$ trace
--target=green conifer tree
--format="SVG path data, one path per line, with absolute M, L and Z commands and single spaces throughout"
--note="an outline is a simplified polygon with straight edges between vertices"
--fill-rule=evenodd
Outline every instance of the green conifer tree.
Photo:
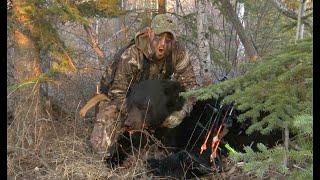
M 246 131 L 249 134 L 255 131 L 259 131 L 263 134 L 272 134 L 273 130 L 278 129 L 282 130 L 287 126 L 295 136 L 291 138 L 291 145 L 294 144 L 297 148 L 290 148 L 288 153 L 289 165 L 287 168 L 282 161 L 285 154 L 285 149 L 281 146 L 277 146 L 268 150 L 262 143 L 257 148 L 261 151 L 255 152 L 249 147 L 245 148 L 246 153 L 239 153 L 234 156 L 236 160 L 246 162 L 243 170 L 254 171 L 259 177 L 263 177 L 266 172 L 272 168 L 283 174 L 296 178 L 312 177 L 312 161 L 313 157 L 312 144 L 312 140 L 313 136 L 312 131 L 312 72 L 312 49 L 313 43 L 312 39 L 307 39 L 295 44 L 286 46 L 278 50 L 269 56 L 256 63 L 244 63 L 244 68 L 248 69 L 247 73 L 234 79 L 232 79 L 197 90 L 185 93 L 184 96 L 195 95 L 201 100 L 208 99 L 212 97 L 216 98 L 220 96 L 226 96 L 223 103 L 229 103 L 234 102 L 236 108 L 242 112 L 239 116 L 238 121 L 242 122 L 246 119 L 250 119 L 252 123 Z M 292 171 L 287 170 L 292 167 Z M 300 173 L 300 176 L 295 175 Z

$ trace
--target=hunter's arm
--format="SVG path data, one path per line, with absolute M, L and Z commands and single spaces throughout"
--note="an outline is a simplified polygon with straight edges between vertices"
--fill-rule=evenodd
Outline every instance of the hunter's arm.
M 127 90 L 131 83 L 135 82 L 140 68 L 141 68 L 141 65 L 138 58 L 139 57 L 139 53 L 137 49 L 133 46 L 130 47 L 124 51 L 119 60 L 119 62 L 115 61 L 109 63 L 106 68 L 106 71 L 101 80 L 100 84 L 100 88 L 102 92 L 103 93 L 107 92 L 104 90 L 108 89 L 107 95 L 112 99 L 110 100 L 118 101 L 116 102 L 121 103 L 125 97 L 127 92 Z M 113 78 L 112 72 L 112 71 L 117 65 L 116 70 Z M 108 81 L 112 80 L 113 79 L 113 83 L 109 86 Z
M 187 91 L 190 90 L 197 88 L 198 86 L 192 66 L 189 60 L 189 56 L 187 51 L 180 46 L 181 50 L 177 51 L 176 58 L 176 62 L 175 73 L 174 78 L 181 83 L 181 84 Z M 191 97 L 187 98 L 182 108 L 182 110 L 173 112 L 170 116 L 166 118 L 162 125 L 163 127 L 172 128 L 173 128 L 180 124 L 187 115 L 191 112 L 196 101 L 196 97 Z

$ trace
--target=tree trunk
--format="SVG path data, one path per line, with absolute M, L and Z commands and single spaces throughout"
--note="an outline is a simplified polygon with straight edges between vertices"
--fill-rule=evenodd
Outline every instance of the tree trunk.
M 284 149 L 285 153 L 284 154 L 284 166 L 287 167 L 288 167 L 288 160 L 289 156 L 288 158 L 289 144 L 290 143 L 289 140 L 290 142 L 289 135 L 289 130 L 288 125 L 285 125 L 284 132 Z
M 300 5 L 298 17 L 297 27 L 296 36 L 295 42 L 296 42 L 301 39 L 303 39 L 304 27 L 304 23 L 302 21 L 302 17 L 304 17 L 306 6 L 306 0 L 301 0 L 300 3 Z
M 274 5 L 281 13 L 287 17 L 292 18 L 290 19 L 298 20 L 298 15 L 300 14 L 298 14 L 294 11 L 289 9 L 279 0 L 273 0 L 271 1 Z M 304 15 L 303 15 L 301 19 L 302 19 L 303 23 L 306 24 L 306 25 L 311 27 L 311 25 L 307 22 L 306 18 L 308 17 Z M 305 3 L 304 5 L 306 5 Z
M 176 6 L 175 11 L 176 14 L 179 14 L 180 8 L 180 2 L 179 1 L 181 0 L 176 0 L 175 2 Z
M 199 54 L 200 68 L 200 77 L 202 81 L 201 84 L 206 85 L 210 84 L 213 82 L 212 73 L 213 68 L 212 67 L 212 63 L 210 55 L 210 49 L 208 39 L 208 29 L 206 26 L 207 22 L 205 9 L 207 0 L 199 0 L 197 1 L 198 9 L 197 19 L 198 43 Z
M 20 24 L 20 27 L 15 26 L 13 29 L 13 39 L 14 45 L 13 47 L 15 52 L 13 58 L 15 66 L 15 78 L 21 83 L 37 78 L 42 74 L 42 71 L 40 59 L 40 50 L 35 42 L 38 36 L 36 28 L 33 26 L 32 21 L 28 15 L 26 10 L 32 5 L 27 5 L 26 1 L 20 0 L 13 3 L 13 9 L 14 15 L 18 18 L 14 19 Z M 30 89 L 36 91 L 41 86 L 38 86 Z M 27 93 L 32 93 L 32 91 L 27 90 Z
M 92 47 L 98 58 L 99 63 L 101 66 L 104 65 L 105 61 L 105 55 L 104 53 L 99 46 L 98 41 L 98 37 L 95 36 L 98 34 L 94 34 L 91 27 L 87 25 L 84 25 L 83 27 L 87 34 L 87 38 L 90 45 Z M 97 23 L 97 27 L 96 31 L 98 29 L 98 25 Z
M 233 24 L 240 39 L 245 49 L 246 54 L 249 58 L 250 61 L 256 61 L 256 60 L 258 56 L 257 52 L 253 45 L 253 43 L 249 37 L 246 33 L 244 28 L 241 23 L 236 13 L 233 9 L 234 9 L 229 0 L 220 0 L 222 7 L 222 11 Z
M 245 9 L 244 7 L 244 3 L 237 3 L 237 14 L 240 21 L 243 27 L 245 27 L 244 21 L 243 17 L 244 19 L 244 13 Z M 237 58 L 241 60 L 242 60 L 245 54 L 245 50 L 243 45 L 238 35 L 237 36 L 237 41 L 239 44 L 237 50 Z
M 166 0 L 158 0 L 158 10 L 159 14 L 163 14 L 166 13 Z
M 8 99 L 12 98 L 15 102 L 16 105 L 14 111 L 15 119 L 8 129 L 8 144 L 22 149 L 26 149 L 30 147 L 33 147 L 38 150 L 42 144 L 45 131 L 47 125 L 45 121 L 39 121 L 39 120 L 48 118 L 46 106 L 47 100 L 43 94 L 47 92 L 40 89 L 42 82 L 42 72 L 40 56 L 40 49 L 37 42 L 40 36 L 35 26 L 31 23 L 32 21 L 27 10 L 35 8 L 33 4 L 31 4 L 24 0 L 18 0 L 13 2 L 13 15 L 15 23 L 14 24 L 12 30 L 8 35 L 12 35 L 14 44 L 13 47 L 14 52 L 11 57 L 14 64 L 14 77 L 19 85 L 24 85 L 23 88 L 12 90 L 8 96 Z M 26 151 L 20 151 L 23 155 Z

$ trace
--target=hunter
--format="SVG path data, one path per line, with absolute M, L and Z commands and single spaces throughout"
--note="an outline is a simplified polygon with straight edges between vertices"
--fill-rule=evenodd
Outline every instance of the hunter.
M 150 79 L 170 79 L 179 81 L 186 90 L 194 89 L 198 87 L 193 69 L 189 60 L 189 56 L 184 46 L 177 41 L 176 33 L 177 31 L 177 23 L 175 18 L 168 14 L 158 14 L 152 19 L 151 26 L 136 34 L 134 39 L 125 47 L 116 54 L 113 61 L 109 62 L 106 68 L 106 71 L 101 80 L 100 85 L 100 93 L 94 98 L 89 100 L 86 106 L 80 112 L 81 116 L 84 116 L 87 110 L 95 105 L 99 102 L 98 109 L 99 109 L 90 139 L 93 150 L 99 153 L 103 153 L 108 152 L 108 149 L 119 133 L 122 125 L 121 122 L 120 114 L 125 114 L 125 105 L 124 101 L 126 96 L 127 91 L 131 84 Z M 191 98 L 186 101 L 182 110 L 174 113 L 166 119 L 164 126 L 171 128 L 181 123 L 182 119 L 191 112 L 195 100 Z

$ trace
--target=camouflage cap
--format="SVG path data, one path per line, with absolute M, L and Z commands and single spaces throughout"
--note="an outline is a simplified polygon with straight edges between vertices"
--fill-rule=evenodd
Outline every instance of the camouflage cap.
M 167 32 L 171 33 L 174 37 L 176 40 L 177 23 L 176 19 L 171 15 L 167 14 L 157 14 L 152 20 L 151 24 L 151 28 L 154 30 L 155 34 L 160 34 L 166 32 Z

